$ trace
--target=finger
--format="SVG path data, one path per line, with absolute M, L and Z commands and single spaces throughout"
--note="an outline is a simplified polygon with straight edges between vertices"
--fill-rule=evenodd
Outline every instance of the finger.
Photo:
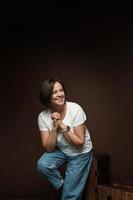
M 53 121 L 55 126 L 58 127 L 58 122 L 55 118 Z

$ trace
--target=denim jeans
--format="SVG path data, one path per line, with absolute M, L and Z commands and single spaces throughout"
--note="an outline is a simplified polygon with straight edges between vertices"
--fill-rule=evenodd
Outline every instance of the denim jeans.
M 38 161 L 37 163 L 37 167 L 38 171 L 44 175 L 45 175 L 55 188 L 56 189 L 60 189 L 62 185 L 62 191 L 61 200 L 79 200 L 83 197 L 82 196 L 87 179 L 91 166 L 93 156 L 93 152 L 92 151 L 82 154 L 74 156 L 68 156 L 64 154 L 61 150 L 57 149 L 53 152 L 48 153 L 44 153 Z M 59 171 L 59 167 L 64 163 L 66 162 L 67 163 L 65 175 L 65 178 L 62 177 Z

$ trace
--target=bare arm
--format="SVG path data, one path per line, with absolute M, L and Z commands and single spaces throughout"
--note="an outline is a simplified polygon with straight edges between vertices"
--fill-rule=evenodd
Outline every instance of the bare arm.
M 58 125 L 56 121 L 55 120 L 54 125 L 51 131 L 52 132 L 46 131 L 41 131 L 41 138 L 42 144 L 45 149 L 47 152 L 51 152 L 55 149 L 57 137 L 57 133 Z
M 70 131 L 63 133 L 68 142 L 72 144 L 78 148 L 79 148 L 84 144 L 84 140 L 85 136 L 84 137 L 85 133 L 85 125 L 83 124 L 80 125 L 73 128 L 73 132 L 71 131 Z M 63 129 L 66 127 L 63 123 L 62 121 L 58 121 L 59 125 L 60 128 Z

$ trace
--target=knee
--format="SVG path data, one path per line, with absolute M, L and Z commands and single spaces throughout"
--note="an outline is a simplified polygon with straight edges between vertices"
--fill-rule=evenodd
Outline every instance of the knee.
M 48 163 L 41 159 L 40 158 L 37 162 L 37 169 L 40 173 L 47 174 L 51 169 L 51 167 Z
M 46 166 L 45 168 L 45 164 L 40 158 L 37 162 L 37 166 L 36 166 L 38 171 L 42 173 L 43 172 L 44 173 Z

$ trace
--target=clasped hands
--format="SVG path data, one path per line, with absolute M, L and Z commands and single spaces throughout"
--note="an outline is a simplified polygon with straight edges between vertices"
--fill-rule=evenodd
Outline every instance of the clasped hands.
M 54 123 L 54 125 L 57 129 L 61 129 L 62 130 L 66 127 L 60 118 L 61 118 L 61 117 L 60 113 L 56 112 L 52 113 L 51 117 Z

